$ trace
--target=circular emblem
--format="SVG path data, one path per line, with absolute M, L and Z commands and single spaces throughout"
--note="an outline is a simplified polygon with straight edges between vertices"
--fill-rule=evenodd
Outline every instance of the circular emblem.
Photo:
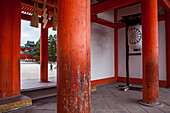
M 142 34 L 139 29 L 135 28 L 130 28 L 128 31 L 128 40 L 130 44 L 137 44 L 142 38 Z
M 130 48 L 135 49 L 141 49 L 142 47 L 142 32 L 141 25 L 135 25 L 133 26 L 129 26 L 128 31 L 128 43 L 130 47 Z

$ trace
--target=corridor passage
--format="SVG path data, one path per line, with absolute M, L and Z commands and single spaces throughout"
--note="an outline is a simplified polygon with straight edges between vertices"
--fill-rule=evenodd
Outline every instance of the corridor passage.
M 148 107 L 138 104 L 139 99 L 142 99 L 142 92 L 140 91 L 135 91 L 129 90 L 125 92 L 121 91 L 119 91 L 117 87 L 124 83 L 117 82 L 113 82 L 115 83 L 111 83 L 103 85 L 97 86 L 97 90 L 92 92 L 92 109 L 91 107 L 92 113 L 170 113 L 170 89 L 166 88 L 160 87 L 160 101 L 164 103 L 164 107 L 160 108 Z M 33 106 L 26 108 L 18 110 L 9 113 L 56 113 L 56 97 L 51 97 L 49 98 L 33 101 Z M 134 85 L 133 83 L 133 86 L 137 86 L 141 87 L 141 85 Z

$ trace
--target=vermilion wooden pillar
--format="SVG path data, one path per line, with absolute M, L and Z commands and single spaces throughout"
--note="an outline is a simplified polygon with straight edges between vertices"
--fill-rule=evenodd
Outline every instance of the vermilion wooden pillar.
M 118 75 L 118 30 L 117 25 L 115 29 L 114 27 L 114 49 L 115 53 L 114 51 L 115 56 L 114 54 L 115 58 L 114 57 L 115 61 L 114 59 L 115 65 L 115 76 L 117 79 Z M 117 23 L 117 11 L 115 8 L 114 13 L 114 23 Z
M 18 95 L 20 95 L 20 37 L 21 19 L 21 0 L 6 0 L 1 2 L 0 13 L 1 11 L 0 18 L 0 26 L 1 24 L 0 33 L 0 42 L 1 40 L 0 49 L 0 98 L 4 98 L 13 96 Z
M 143 102 L 147 104 L 151 104 L 156 105 L 154 104 L 159 104 L 159 67 L 158 69 L 159 64 L 159 60 L 158 45 L 158 15 L 157 4 L 158 6 L 157 0 L 141 0 L 142 14 L 142 39 L 143 37 L 142 42 L 143 46 L 142 50 L 143 58 Z
M 40 43 L 41 41 L 40 46 L 40 81 L 43 82 L 48 82 L 48 28 L 43 29 L 43 24 L 41 24 L 41 38 Z
M 91 90 L 90 63 L 90 22 L 91 24 L 90 17 L 90 0 L 59 0 L 57 1 L 58 9 L 58 28 L 57 49 L 57 83 L 57 113 L 91 113 Z
M 166 59 L 167 73 L 167 86 L 170 87 L 170 48 L 169 44 L 170 40 L 170 13 L 166 13 L 166 17 L 165 21 L 166 25 L 165 23 L 166 27 Z
M 12 68 L 12 76 L 13 74 L 12 78 L 13 76 L 12 83 L 12 93 L 13 91 L 12 95 L 14 96 L 15 95 L 19 95 L 20 93 L 20 47 L 21 31 L 21 0 L 13 0 L 13 10 L 12 8 L 13 12 L 13 37 L 12 52 L 12 65 L 13 63 Z

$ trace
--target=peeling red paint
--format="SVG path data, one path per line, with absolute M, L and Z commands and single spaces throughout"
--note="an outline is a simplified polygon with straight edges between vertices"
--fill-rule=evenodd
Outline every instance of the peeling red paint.
M 142 39 L 143 37 L 142 41 L 143 47 L 142 45 L 143 61 L 143 101 L 144 103 L 153 104 L 158 104 L 159 102 L 159 67 L 158 69 L 159 63 L 158 44 L 158 23 L 157 4 L 157 0 L 149 0 L 151 1 L 146 0 L 142 0 L 141 2 L 142 10 Z
M 20 59 L 20 38 L 21 20 L 21 1 L 19 0 L 9 0 L 1 2 L 1 8 L 0 6 L 1 15 L 3 15 L 4 16 L 0 18 L 1 29 L 0 30 L 0 37 L 1 42 L 0 47 L 0 81 L 1 79 L 0 86 L 0 99 L 17 95 L 20 95 Z
M 58 69 L 57 76 L 58 74 L 57 83 L 57 113 L 91 113 L 91 94 L 90 71 L 90 0 L 58 0 L 58 24 L 57 55 L 58 53 L 57 62 Z
M 167 73 L 167 86 L 170 87 L 170 50 L 169 52 L 170 48 L 169 44 L 170 40 L 170 12 L 166 12 L 166 14 L 165 18 L 166 16 L 165 20 L 166 24 L 165 22 L 166 30 L 166 59 Z
M 45 28 L 44 30 L 43 26 L 43 22 L 41 25 L 41 38 L 40 42 L 41 40 L 40 49 L 40 81 L 43 82 L 48 82 L 48 28 Z

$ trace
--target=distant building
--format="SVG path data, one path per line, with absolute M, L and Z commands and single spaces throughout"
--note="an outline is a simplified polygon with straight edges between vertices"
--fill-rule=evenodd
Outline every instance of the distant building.
M 24 45 L 26 46 L 21 46 L 20 49 L 20 57 L 21 61 L 35 61 L 34 57 L 35 53 L 35 49 L 36 43 L 35 45 L 34 41 L 26 41 L 28 42 Z

